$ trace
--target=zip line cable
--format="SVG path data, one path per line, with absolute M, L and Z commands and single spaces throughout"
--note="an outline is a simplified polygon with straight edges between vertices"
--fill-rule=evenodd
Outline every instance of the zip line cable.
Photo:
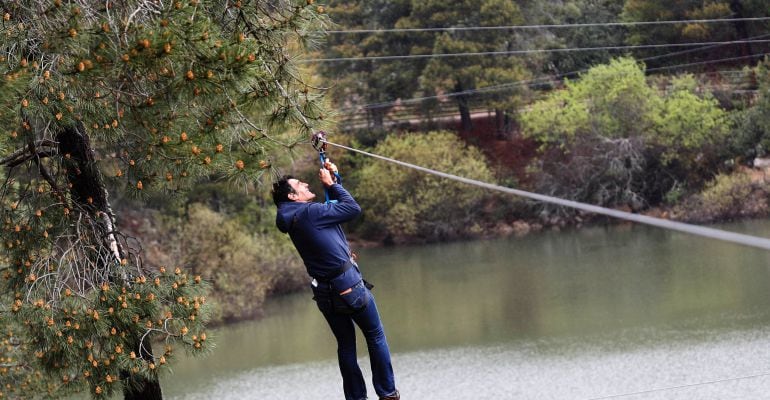
M 681 232 L 762 249 L 770 250 L 770 239 L 684 223 L 646 216 L 583 203 L 506 187 L 438 171 L 424 167 L 327 141 L 323 143 L 357 153 L 444 178 L 472 185 L 491 190 L 507 193 L 542 202 L 549 203 L 593 213 Z
M 759 40 L 746 40 L 724 41 L 701 42 L 687 43 L 675 43 L 640 45 L 611 46 L 576 48 L 536 49 L 532 49 L 501 51 L 473 52 L 402 55 L 350 57 L 326 58 L 299 60 L 300 63 L 326 62 L 371 61 L 386 61 L 410 59 L 442 58 L 475 56 L 496 56 L 513 55 L 572 52 L 612 50 L 649 49 L 673 47 L 741 44 L 756 43 L 769 43 L 770 39 L 763 39 Z
M 612 395 L 587 399 L 585 400 L 606 400 L 638 395 L 674 390 L 694 387 L 707 385 L 742 380 L 770 376 L 770 372 L 765 372 L 752 375 L 721 379 L 720 380 L 708 381 L 697 383 L 661 388 L 647 390 L 629 393 Z
M 450 27 L 424 28 L 403 28 L 369 29 L 331 30 L 326 33 L 333 34 L 350 34 L 373 33 L 403 33 L 426 32 L 444 32 L 467 31 L 510 30 L 543 29 L 566 28 L 600 27 L 633 26 L 685 24 L 700 23 L 698 24 L 713 23 L 764 21 L 770 20 L 770 17 L 748 17 L 743 18 L 702 19 L 682 20 L 648 21 L 613 22 L 599 23 L 559 24 L 520 25 L 500 26 L 472 26 Z

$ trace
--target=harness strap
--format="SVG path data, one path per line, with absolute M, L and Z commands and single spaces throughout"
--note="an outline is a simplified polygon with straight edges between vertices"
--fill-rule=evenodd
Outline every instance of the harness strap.
M 314 278 L 318 282 L 326 284 L 330 284 L 331 280 L 341 275 L 350 269 L 354 266 L 353 262 L 351 260 L 347 260 L 343 265 L 339 267 L 335 273 L 329 278 L 328 279 L 324 279 Z

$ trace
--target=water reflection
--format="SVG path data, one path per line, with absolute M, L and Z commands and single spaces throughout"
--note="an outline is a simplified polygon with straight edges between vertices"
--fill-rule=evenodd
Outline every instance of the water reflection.
M 629 226 L 584 229 L 578 232 L 546 232 L 519 238 L 413 247 L 362 250 L 360 263 L 374 290 L 394 355 L 396 369 L 412 399 L 456 398 L 458 394 L 439 396 L 445 385 L 459 391 L 456 380 L 474 379 L 504 389 L 481 392 L 481 398 L 582 398 L 565 394 L 546 380 L 521 369 L 523 365 L 553 380 L 560 375 L 587 397 L 622 392 L 626 389 L 684 381 L 752 370 L 767 364 L 764 329 L 770 326 L 770 253 L 653 228 Z M 269 316 L 261 321 L 237 325 L 218 332 L 218 346 L 212 355 L 202 360 L 186 360 L 178 365 L 174 374 L 163 379 L 165 392 L 185 399 L 204 394 L 215 387 L 234 398 L 328 398 L 313 393 L 337 397 L 339 381 L 335 363 L 335 346 L 326 326 L 307 293 L 282 298 L 270 305 Z M 729 229 L 770 237 L 770 221 L 735 224 Z M 618 367 L 634 368 L 629 381 L 603 365 Z M 476 385 L 468 382 L 465 393 L 458 398 L 470 398 Z M 292 380 L 317 388 L 303 393 Z M 596 379 L 606 375 L 613 378 L 603 387 Z M 696 361 L 719 365 L 691 368 Z M 681 361 L 692 374 L 676 371 Z M 712 359 L 699 360 L 699 354 L 711 354 Z M 418 383 L 429 382 L 430 391 Z M 670 379 L 658 376 L 662 369 Z M 516 382 L 503 384 L 498 378 Z M 742 357 L 731 357 L 730 350 Z

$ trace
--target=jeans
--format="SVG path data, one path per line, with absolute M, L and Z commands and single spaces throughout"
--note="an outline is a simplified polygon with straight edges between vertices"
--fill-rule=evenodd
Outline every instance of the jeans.
M 357 360 L 357 355 L 354 322 L 365 336 L 371 363 L 372 380 L 375 391 L 379 397 L 395 394 L 396 390 L 389 349 L 383 328 L 373 295 L 366 289 L 371 298 L 366 307 L 351 313 L 341 311 L 331 289 L 320 283 L 319 287 L 313 289 L 317 305 L 327 321 L 337 341 L 339 366 L 343 380 L 343 387 L 346 400 L 362 400 L 367 398 L 365 382 Z

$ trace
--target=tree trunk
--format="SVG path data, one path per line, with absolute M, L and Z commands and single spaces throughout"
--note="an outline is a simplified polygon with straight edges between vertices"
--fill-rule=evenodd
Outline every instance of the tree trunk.
M 741 20 L 744 16 L 742 2 L 739 0 L 732 0 L 730 3 L 730 8 L 733 13 L 732 17 L 738 19 L 733 23 L 739 40 L 749 40 L 750 38 L 746 21 Z M 754 54 L 750 42 L 741 43 L 741 56 L 750 56 Z
M 507 115 L 504 110 L 497 108 L 495 110 L 495 125 L 496 137 L 499 139 L 505 139 L 507 136 L 506 127 L 506 123 Z
M 470 133 L 473 129 L 469 106 L 468 103 L 468 96 L 464 94 L 456 96 L 455 97 L 457 101 L 459 111 L 461 119 L 461 133 Z M 455 86 L 455 92 L 461 92 L 465 90 L 462 86 L 460 82 L 457 82 Z
M 496 134 L 498 139 L 507 140 L 511 140 L 511 135 L 513 131 L 513 120 L 509 112 L 499 108 L 495 110 L 495 118 Z
M 57 134 L 60 154 L 64 155 L 64 165 L 73 201 L 89 214 L 97 223 L 107 246 L 111 251 L 118 263 L 127 256 L 116 238 L 114 232 L 114 217 L 108 199 L 108 192 L 95 162 L 94 154 L 84 128 L 81 123 L 79 126 L 65 129 Z M 134 375 L 124 370 L 120 372 L 126 384 L 124 390 L 124 399 L 129 400 L 162 400 L 162 394 L 158 376 L 148 379 Z M 150 342 L 141 343 L 141 332 L 134 332 L 135 343 L 134 347 L 137 354 L 148 360 L 152 360 L 152 350 Z
M 370 117 L 370 128 L 381 130 L 384 128 L 384 118 L 388 111 L 388 108 L 384 107 L 374 107 L 372 108 L 368 108 L 368 113 Z
M 127 371 L 123 370 L 120 374 L 124 384 L 123 388 L 124 400 L 162 400 L 163 397 L 160 384 L 157 375 L 153 376 L 151 380 L 139 375 L 132 375 Z M 142 344 L 142 348 L 139 347 L 141 343 L 141 337 L 133 337 L 136 344 L 135 350 L 136 354 L 140 354 L 143 359 L 150 361 L 152 360 L 152 353 L 151 343 L 148 341 Z
M 132 382 L 126 382 L 124 386 L 124 400 L 162 400 L 162 396 L 161 387 L 156 376 L 152 381 L 140 376 L 136 375 L 131 378 Z

